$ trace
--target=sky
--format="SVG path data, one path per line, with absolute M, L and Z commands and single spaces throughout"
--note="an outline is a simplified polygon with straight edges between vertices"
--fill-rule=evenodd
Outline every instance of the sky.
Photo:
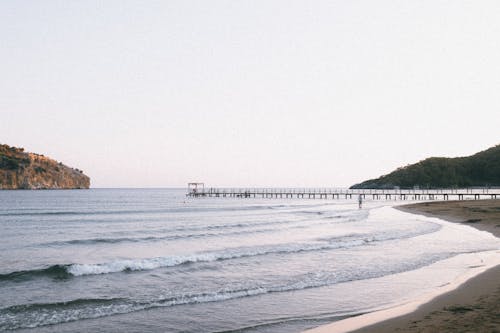
M 466 156 L 500 143 L 500 1 L 421 0 L 283 1 L 279 0 L 177 1 L 27 1 L 0 1 L 0 142 L 46 155 L 82 170 L 91 177 L 91 187 L 182 187 L 192 181 L 201 181 L 210 186 L 343 187 L 385 174 L 397 168 L 433 156 Z

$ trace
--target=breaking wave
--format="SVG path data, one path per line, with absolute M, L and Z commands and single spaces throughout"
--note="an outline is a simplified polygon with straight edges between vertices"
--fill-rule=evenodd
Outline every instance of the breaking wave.
M 425 223 L 417 230 L 410 231 L 400 230 L 387 231 L 376 234 L 354 234 L 337 237 L 322 238 L 303 243 L 288 243 L 249 247 L 231 248 L 223 250 L 197 253 L 186 255 L 169 256 L 150 258 L 117 260 L 105 263 L 89 264 L 77 264 L 54 265 L 47 268 L 14 272 L 0 275 L 0 280 L 22 280 L 30 278 L 45 277 L 63 279 L 75 276 L 96 275 L 123 272 L 151 270 L 188 264 L 211 262 L 275 254 L 286 254 L 347 248 L 366 245 L 371 243 L 409 238 L 435 232 L 440 229 L 441 225 L 433 223 Z
M 279 284 L 258 284 L 247 287 L 231 287 L 209 292 L 174 295 L 164 295 L 146 300 L 138 300 L 118 298 L 108 299 L 79 299 L 63 302 L 25 304 L 12 306 L 0 309 L 0 330 L 10 330 L 22 328 L 31 328 L 80 320 L 96 318 L 139 311 L 153 308 L 200 303 L 219 302 L 234 299 L 274 293 L 304 290 L 305 289 L 323 287 L 345 282 L 375 278 L 419 268 L 455 255 L 451 253 L 442 253 L 418 258 L 414 261 L 395 267 L 387 267 L 383 270 L 377 269 L 363 269 L 355 270 L 341 274 L 323 271 L 293 276 L 286 282 Z

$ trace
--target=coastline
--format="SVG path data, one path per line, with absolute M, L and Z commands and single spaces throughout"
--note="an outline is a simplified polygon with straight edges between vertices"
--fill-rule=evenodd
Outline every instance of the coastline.
M 401 332 L 491 332 L 500 331 L 500 317 L 497 312 L 500 305 L 500 265 L 490 264 L 473 270 L 461 279 L 441 288 L 431 295 L 425 295 L 418 299 L 409 303 L 384 310 L 368 313 L 364 315 L 353 317 L 306 331 L 308 333 L 326 333 L 343 332 L 366 333 Z M 426 202 L 394 207 L 406 212 L 443 219 L 449 222 L 462 223 L 483 231 L 487 231 L 500 238 L 500 200 L 482 200 L 478 201 L 452 201 Z
M 488 199 L 490 200 L 460 201 L 446 201 L 426 202 L 397 206 L 394 208 L 407 212 L 430 217 L 436 217 L 445 220 L 449 222 L 460 223 L 473 227 L 480 230 L 490 232 L 498 238 L 500 238 L 500 199 Z

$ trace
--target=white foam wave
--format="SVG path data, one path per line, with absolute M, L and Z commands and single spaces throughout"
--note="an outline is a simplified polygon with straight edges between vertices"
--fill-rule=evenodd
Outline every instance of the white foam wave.
M 409 231 L 403 230 L 396 230 L 390 233 L 382 232 L 379 234 L 353 234 L 346 236 L 320 239 L 307 243 L 289 243 L 252 247 L 230 248 L 225 250 L 174 256 L 170 256 L 151 258 L 118 260 L 106 263 L 92 264 L 75 264 L 69 265 L 67 269 L 69 273 L 75 276 L 107 274 L 125 271 L 136 271 L 151 270 L 160 268 L 177 266 L 190 263 L 210 262 L 273 254 L 287 254 L 314 251 L 329 250 L 341 248 L 346 248 L 364 245 L 368 243 L 400 239 L 412 237 L 437 231 L 442 226 L 432 223 L 424 225 L 420 230 Z
M 31 328 L 86 319 L 96 318 L 139 311 L 153 308 L 202 303 L 217 302 L 272 293 L 295 291 L 332 285 L 338 283 L 349 281 L 373 278 L 421 267 L 454 255 L 450 253 L 442 253 L 418 258 L 413 262 L 409 262 L 404 265 L 394 267 L 388 266 L 382 271 L 378 267 L 374 270 L 369 269 L 361 269 L 340 274 L 333 272 L 321 271 L 294 276 L 284 283 L 276 284 L 266 284 L 250 286 L 246 288 L 237 287 L 221 289 L 216 291 L 194 294 L 166 295 L 144 301 L 136 301 L 129 299 L 119 299 L 111 301 L 89 300 L 84 302 L 72 301 L 64 303 L 49 304 L 32 306 L 28 305 L 0 309 L 0 330 L 9 330 L 23 328 Z M 18 310 L 22 307 L 23 311 Z

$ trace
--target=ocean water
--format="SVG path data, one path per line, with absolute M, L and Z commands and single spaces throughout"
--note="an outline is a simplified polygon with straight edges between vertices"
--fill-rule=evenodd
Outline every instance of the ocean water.
M 354 200 L 186 198 L 182 189 L 93 189 L 71 191 L 0 191 L 0 331 L 77 332 L 297 332 L 333 321 L 400 303 L 454 280 L 482 261 L 482 252 L 500 249 L 500 241 L 489 233 L 435 219 L 403 213 L 391 207 L 394 203 L 368 200 L 360 210 Z

